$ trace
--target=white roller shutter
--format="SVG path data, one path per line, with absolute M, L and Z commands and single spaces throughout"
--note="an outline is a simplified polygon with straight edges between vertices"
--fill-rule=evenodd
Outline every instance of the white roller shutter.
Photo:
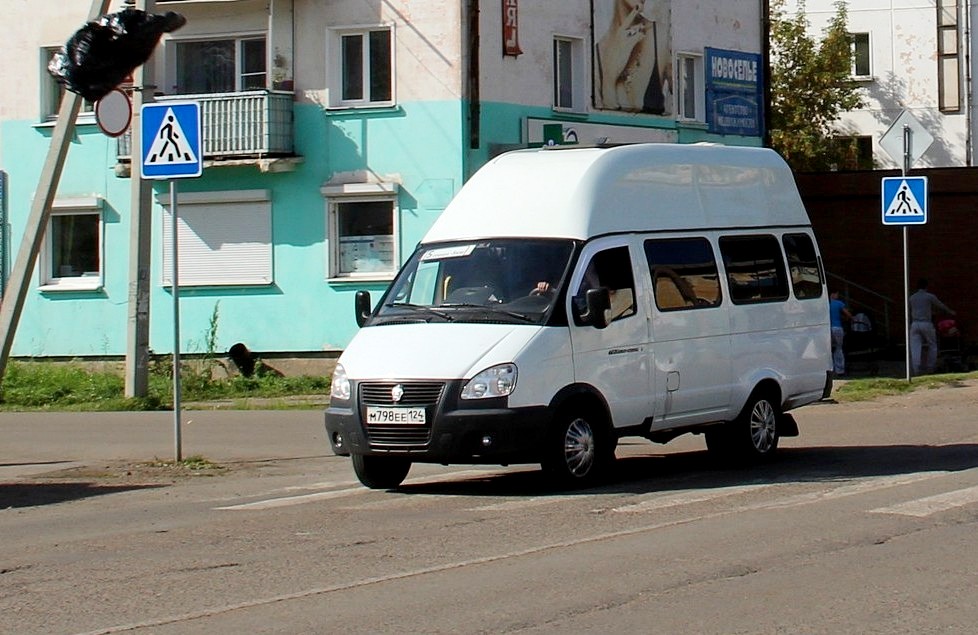
M 178 237 L 180 286 L 266 285 L 273 283 L 271 228 L 271 207 L 268 192 L 264 190 L 178 194 Z M 164 206 L 162 235 L 163 239 L 162 275 L 164 287 L 171 285 L 172 267 L 172 218 L 168 196 L 159 198 Z

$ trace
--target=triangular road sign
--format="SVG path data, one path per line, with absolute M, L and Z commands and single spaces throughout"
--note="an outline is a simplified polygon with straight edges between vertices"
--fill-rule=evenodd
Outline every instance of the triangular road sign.
M 172 108 L 168 108 L 165 113 L 145 160 L 147 164 L 167 164 L 172 165 L 197 163 L 198 159 L 194 153 L 194 149 L 190 145 L 178 119 L 174 114 Z
M 897 190 L 884 214 L 890 216 L 922 215 L 924 213 L 922 205 L 917 201 L 916 197 L 905 179 L 898 187 Z

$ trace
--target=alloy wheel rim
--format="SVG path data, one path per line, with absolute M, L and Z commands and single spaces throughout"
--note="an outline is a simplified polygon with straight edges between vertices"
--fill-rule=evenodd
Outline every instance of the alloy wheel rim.
M 570 474 L 576 477 L 583 477 L 590 471 L 594 463 L 595 453 L 595 441 L 592 429 L 586 420 L 577 417 L 568 427 L 564 440 L 564 454 L 565 464 Z
M 762 454 L 769 452 L 773 448 L 776 432 L 776 419 L 774 410 L 770 403 L 766 400 L 759 400 L 754 406 L 751 414 L 750 425 L 750 430 L 752 442 L 755 449 Z

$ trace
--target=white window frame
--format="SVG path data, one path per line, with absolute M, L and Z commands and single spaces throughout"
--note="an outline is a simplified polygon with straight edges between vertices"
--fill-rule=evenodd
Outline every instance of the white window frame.
M 583 38 L 578 37 L 555 34 L 553 38 L 552 61 L 552 107 L 554 111 L 579 113 L 586 111 L 587 97 L 585 92 L 586 80 L 585 42 Z M 570 47 L 570 60 L 571 102 L 570 106 L 558 104 L 558 96 L 560 92 L 560 74 L 558 48 L 558 43 L 568 43 Z
M 851 67 L 850 74 L 853 79 L 865 81 L 873 79 L 873 67 L 874 69 L 873 59 L 872 36 L 870 32 L 860 31 L 862 32 L 853 32 L 849 33 L 850 39 L 851 61 Z M 858 73 L 857 64 L 857 36 L 861 39 L 864 37 L 867 50 L 867 63 L 869 67 L 866 73 Z
M 677 120 L 686 122 L 705 123 L 705 63 L 703 54 L 690 52 L 679 52 L 676 56 L 676 106 Z M 687 112 L 685 97 L 687 89 L 692 91 L 693 111 Z M 688 64 L 692 65 L 693 74 L 692 83 L 684 72 Z
M 263 31 L 241 32 L 215 34 L 205 37 L 198 36 L 172 37 L 166 40 L 165 47 L 165 86 L 169 87 L 168 94 L 193 94 L 179 87 L 177 73 L 178 67 L 177 50 L 180 45 L 203 42 L 234 41 L 234 61 L 235 67 L 233 92 L 244 92 L 243 81 L 244 70 L 242 66 L 242 42 L 261 39 L 265 41 L 265 88 L 269 86 L 270 71 L 269 56 L 269 41 L 268 34 Z
M 40 80 L 39 111 L 41 123 L 56 122 L 59 112 L 62 96 L 66 90 L 48 71 L 48 65 L 55 53 L 60 49 L 61 45 L 43 47 L 40 52 Z M 83 99 L 75 124 L 95 124 L 94 103 Z
M 400 233 L 398 197 L 399 184 L 381 181 L 380 183 L 351 183 L 323 186 L 320 190 L 325 199 L 327 236 L 326 245 L 327 252 L 326 259 L 327 264 L 326 279 L 332 281 L 357 280 L 377 280 L 388 281 L 393 279 L 400 265 Z M 387 202 L 391 203 L 392 223 L 392 265 L 390 270 L 366 272 L 342 272 L 340 266 L 339 205 L 357 202 Z
M 104 285 L 104 265 L 105 261 L 103 199 L 99 197 L 79 197 L 81 198 L 57 199 L 53 203 L 39 257 L 38 270 L 41 291 L 99 291 Z M 97 272 L 87 272 L 80 276 L 59 276 L 53 267 L 54 247 L 53 242 L 54 238 L 53 223 L 55 216 L 96 215 L 98 219 L 98 258 L 99 266 Z
M 274 283 L 271 205 L 270 190 L 237 190 L 229 191 L 179 193 L 177 198 L 179 267 L 179 287 L 267 286 Z M 164 287 L 172 287 L 172 219 L 169 193 L 157 195 L 157 200 L 163 208 L 161 235 L 162 239 L 161 282 Z
M 395 106 L 397 102 L 396 32 L 394 24 L 374 24 L 329 28 L 326 32 L 327 103 L 329 108 L 387 108 Z M 369 95 L 370 77 L 369 35 L 370 31 L 385 31 L 389 32 L 391 79 L 391 95 L 389 100 L 372 100 Z M 342 49 L 343 37 L 352 35 L 363 36 L 364 48 L 362 74 L 364 95 L 362 99 L 352 100 L 343 100 L 343 88 L 344 74 Z

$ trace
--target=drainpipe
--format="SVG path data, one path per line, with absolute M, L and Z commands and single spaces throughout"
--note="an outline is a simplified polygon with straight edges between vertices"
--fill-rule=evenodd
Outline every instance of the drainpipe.
M 762 62 L 764 67 L 763 86 L 763 115 L 762 119 L 764 131 L 762 145 L 767 148 L 771 147 L 771 138 L 770 133 L 772 93 L 771 88 L 771 63 L 770 59 L 771 51 L 770 43 L 771 29 L 770 0 L 760 0 L 761 24 L 761 40 Z
M 463 79 L 463 98 L 467 104 L 467 126 L 468 150 L 478 150 L 481 145 L 481 136 L 480 123 L 481 117 L 480 94 L 480 66 L 479 62 L 480 40 L 480 21 L 479 0 L 466 0 L 463 18 L 462 41 L 463 58 L 466 60 L 465 75 Z M 463 161 L 463 174 L 467 179 L 470 162 L 466 151 Z
M 964 0 L 964 52 L 965 62 L 964 66 L 965 80 L 965 88 L 964 92 L 966 124 L 966 165 L 970 167 L 974 166 L 974 144 L 973 115 L 972 110 L 974 102 L 972 79 L 971 56 L 972 47 L 971 36 L 972 31 L 971 24 L 971 0 Z

